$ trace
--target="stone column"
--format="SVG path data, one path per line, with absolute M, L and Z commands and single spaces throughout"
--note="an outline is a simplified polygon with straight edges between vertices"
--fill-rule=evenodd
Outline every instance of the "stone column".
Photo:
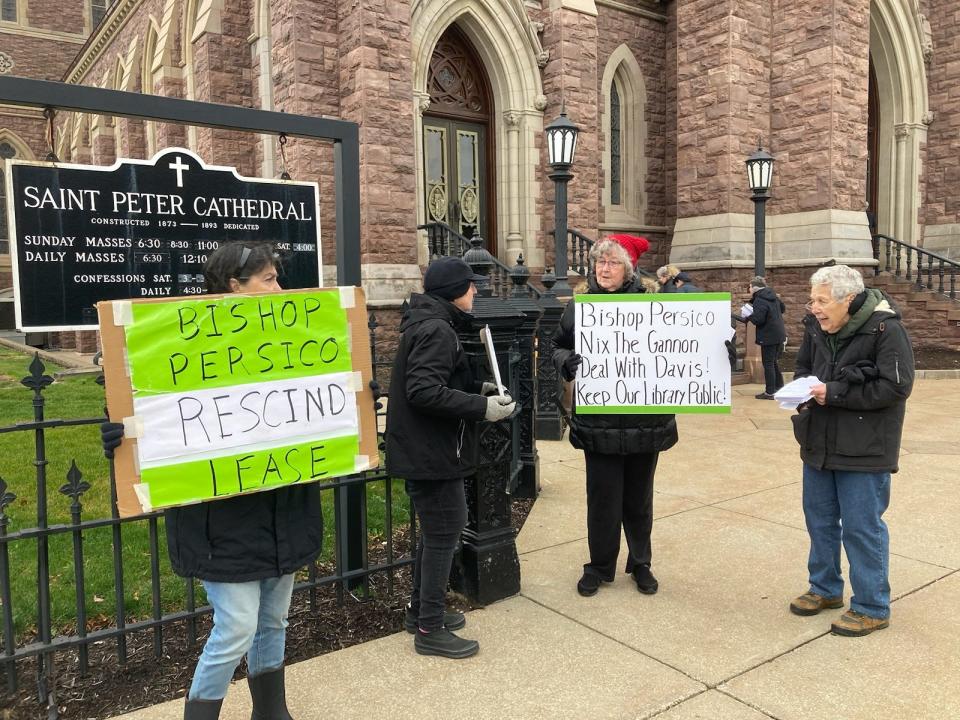
M 523 251 L 523 240 L 520 230 L 520 174 L 522 170 L 519 150 L 521 123 L 524 116 L 513 109 L 504 113 L 504 122 L 506 129 L 508 145 L 508 163 L 506 168 L 508 173 L 509 202 L 508 221 L 506 236 L 506 260 L 508 264 L 516 262 L 518 257 Z

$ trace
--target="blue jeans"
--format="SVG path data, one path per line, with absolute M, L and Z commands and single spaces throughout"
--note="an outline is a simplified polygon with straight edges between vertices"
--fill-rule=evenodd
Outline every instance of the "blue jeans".
M 889 539 L 887 527 L 881 517 L 889 505 L 891 476 L 884 472 L 872 473 L 826 470 L 818 470 L 804 462 L 803 473 L 803 509 L 811 542 L 808 565 L 811 592 L 826 597 L 842 597 L 844 585 L 840 567 L 840 549 L 842 541 L 850 566 L 850 580 L 853 592 L 850 604 L 851 609 L 874 618 L 887 618 L 890 614 L 889 559 Z
M 246 653 L 249 675 L 254 676 L 283 666 L 287 618 L 295 575 L 289 574 L 279 577 L 247 582 L 232 583 L 203 581 L 203 585 L 214 612 L 214 625 L 197 664 L 188 697 L 192 700 L 215 700 L 224 698 L 236 668 Z

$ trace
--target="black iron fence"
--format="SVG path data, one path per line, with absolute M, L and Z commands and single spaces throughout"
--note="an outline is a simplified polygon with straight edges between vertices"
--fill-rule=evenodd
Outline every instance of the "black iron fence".
M 879 263 L 877 267 L 878 273 L 883 270 L 915 283 L 918 289 L 933 290 L 946 296 L 953 300 L 958 300 L 957 287 L 960 270 L 960 263 L 928 250 L 908 244 L 885 235 L 874 235 L 874 247 Z
M 194 579 L 167 579 L 161 573 L 162 512 L 128 518 L 117 516 L 115 477 L 111 460 L 109 481 L 111 517 L 88 517 L 83 500 L 98 480 L 89 480 L 74 458 L 58 492 L 70 499 L 69 522 L 51 522 L 49 488 L 58 482 L 49 475 L 48 443 L 64 429 L 98 425 L 106 419 L 102 415 L 70 419 L 49 419 L 45 393 L 54 381 L 37 354 L 29 365 L 29 374 L 20 381 L 32 394 L 33 420 L 0 427 L 0 435 L 15 433 L 32 439 L 35 482 L 32 488 L 12 487 L 3 477 L 8 458 L 0 460 L 0 596 L 3 638 L 0 666 L 7 693 L 15 693 L 23 679 L 18 665 L 27 658 L 36 657 L 36 698 L 49 717 L 57 717 L 56 692 L 57 676 L 87 673 L 90 646 L 107 641 L 114 643 L 117 663 L 127 664 L 127 641 L 131 633 L 152 631 L 154 656 L 161 658 L 165 629 L 173 623 L 185 623 L 187 640 L 194 645 L 198 636 L 198 618 L 211 612 L 209 605 L 199 605 Z M 334 541 L 336 546 L 332 561 L 311 565 L 299 574 L 294 593 L 306 594 L 308 609 L 316 607 L 319 587 L 335 586 L 338 601 L 344 602 L 349 587 L 359 596 L 371 576 L 384 573 L 388 590 L 392 594 L 395 571 L 413 562 L 410 549 L 416 546 L 416 528 L 413 512 L 409 510 L 407 526 L 394 528 L 394 486 L 400 482 L 379 469 L 345 477 L 318 486 L 333 493 Z M 365 562 L 361 568 L 346 570 L 340 496 L 352 487 L 367 488 L 372 483 L 382 483 L 385 507 L 382 534 L 376 538 L 381 550 L 372 560 L 364 553 Z M 147 527 L 150 585 L 149 616 L 131 620 L 127 608 L 125 540 L 135 526 Z M 75 616 L 65 623 L 55 623 L 51 611 L 51 545 L 67 542 L 72 548 Z M 88 579 L 94 566 L 112 576 L 110 584 L 115 606 L 113 618 L 98 617 L 96 630 L 87 629 L 90 612 Z M 12 575 L 12 569 L 23 573 L 22 562 L 15 569 L 11 563 L 12 550 L 27 547 L 36 553 L 36 601 L 16 607 L 12 581 L 31 583 L 34 578 Z M 90 532 L 107 528 L 111 534 L 109 558 L 85 553 L 84 540 Z M 172 610 L 161 601 L 165 582 L 185 582 L 182 607 Z M 369 326 L 375 373 L 393 362 L 377 354 L 377 335 L 381 328 L 374 313 L 369 314 Z M 20 498 L 28 491 L 36 493 L 36 523 L 17 513 Z M 76 650 L 77 668 L 56 667 L 57 654 L 68 649 Z M 18 615 L 34 616 L 19 633 L 14 621 Z M 365 512 L 360 518 L 364 537 L 369 538 Z M 394 541 L 408 537 L 403 550 L 398 552 Z

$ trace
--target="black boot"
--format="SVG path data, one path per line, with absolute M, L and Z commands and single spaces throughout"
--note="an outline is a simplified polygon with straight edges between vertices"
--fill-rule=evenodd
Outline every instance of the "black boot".
M 191 700 L 187 699 L 185 703 L 184 712 L 184 720 L 218 720 L 223 700 Z
M 251 720 L 293 720 L 286 707 L 285 692 L 284 667 L 281 667 L 247 678 L 253 705 Z

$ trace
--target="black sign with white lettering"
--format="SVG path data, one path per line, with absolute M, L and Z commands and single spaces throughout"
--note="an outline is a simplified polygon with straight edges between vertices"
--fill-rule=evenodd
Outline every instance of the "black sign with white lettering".
M 95 303 L 102 300 L 189 295 L 204 292 L 203 265 L 209 254 L 225 241 L 258 240 L 274 242 L 281 257 L 280 285 L 290 289 L 318 287 L 321 280 L 318 184 L 243 178 L 232 168 L 207 166 L 191 151 L 175 148 L 162 151 L 150 161 L 123 160 L 111 168 L 10 161 L 8 202 L 18 328 L 27 331 L 83 329 L 97 327 Z

